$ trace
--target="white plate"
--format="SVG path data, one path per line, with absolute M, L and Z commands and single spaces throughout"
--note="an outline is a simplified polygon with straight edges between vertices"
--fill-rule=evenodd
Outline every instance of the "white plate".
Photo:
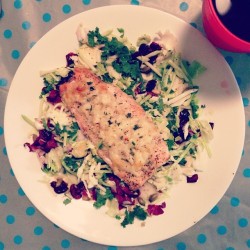
M 5 133 L 7 150 L 11 165 L 18 181 L 29 199 L 47 218 L 68 232 L 72 234 L 90 241 L 103 244 L 120 246 L 143 245 L 163 240 L 173 236 L 187 229 L 196 223 L 209 212 L 225 193 L 233 178 L 238 166 L 243 146 L 244 134 L 244 114 L 241 96 L 233 74 L 224 59 L 210 43 L 195 29 L 183 21 L 173 16 L 155 9 L 130 5 L 126 6 L 112 6 L 93 9 L 74 16 L 58 25 L 45 35 L 30 51 L 21 64 L 13 80 L 7 100 L 5 116 Z M 124 28 L 130 40 L 135 43 L 137 37 L 145 33 L 154 35 L 158 31 L 170 30 L 178 39 L 179 48 L 184 58 L 190 60 L 197 60 L 207 67 L 206 73 L 199 78 L 200 88 L 199 96 L 210 112 L 211 120 L 215 123 L 214 134 L 214 139 L 211 145 L 213 156 L 204 166 L 204 172 L 200 174 L 199 181 L 195 184 L 180 183 L 172 190 L 171 195 L 166 201 L 167 206 L 164 215 L 148 219 L 145 226 L 141 227 L 139 222 L 122 229 L 119 222 L 105 215 L 104 209 L 96 210 L 90 203 L 82 201 L 76 201 L 66 206 L 62 203 L 63 197 L 56 197 L 46 184 L 41 182 L 42 174 L 36 156 L 23 147 L 31 128 L 20 118 L 22 114 L 32 117 L 37 117 L 39 102 L 38 98 L 42 86 L 42 82 L 39 76 L 39 71 L 65 65 L 65 55 L 69 52 L 74 51 L 78 45 L 75 33 L 77 26 L 81 23 L 90 28 L 100 27 L 105 30 L 112 28 Z

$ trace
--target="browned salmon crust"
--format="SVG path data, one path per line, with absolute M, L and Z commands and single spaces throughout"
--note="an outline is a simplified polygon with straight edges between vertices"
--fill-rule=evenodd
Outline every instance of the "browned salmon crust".
M 163 140 L 157 127 L 152 120 L 145 112 L 141 106 L 137 104 L 135 100 L 117 87 L 103 82 L 93 73 L 89 69 L 83 68 L 75 68 L 75 76 L 73 80 L 60 86 L 60 94 L 63 102 L 69 109 L 75 117 L 82 132 L 94 145 L 97 149 L 98 155 L 112 168 L 113 172 L 127 184 L 131 190 L 136 190 L 142 186 L 154 173 L 158 167 L 165 163 L 169 158 L 169 154 L 167 146 Z

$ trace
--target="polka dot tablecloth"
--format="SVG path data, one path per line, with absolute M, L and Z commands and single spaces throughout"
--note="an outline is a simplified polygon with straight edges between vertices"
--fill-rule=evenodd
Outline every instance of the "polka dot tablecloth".
M 106 5 L 125 4 L 148 6 L 166 11 L 175 15 L 189 23 L 202 32 L 203 30 L 201 19 L 202 0 L 100 0 L 3 0 L 3 10 L 0 16 L 0 249 L 13 250 L 18 249 L 29 250 L 38 249 L 43 250 L 74 249 L 100 249 L 111 250 L 124 249 L 122 247 L 98 245 L 76 237 L 64 231 L 45 218 L 30 202 L 16 180 L 8 160 L 4 139 L 3 117 L 5 104 L 9 88 L 15 72 L 28 51 L 44 34 L 57 24 L 73 15 L 89 9 Z M 250 111 L 249 104 L 250 94 L 249 90 L 250 84 L 250 55 L 232 53 L 224 51 L 220 51 L 233 71 L 242 94 L 242 101 L 245 107 L 246 123 L 246 138 L 239 169 L 230 187 L 222 199 L 214 207 L 208 215 L 190 229 L 170 239 L 154 244 L 138 247 L 130 247 L 125 249 L 160 250 L 186 250 L 190 249 L 197 250 L 201 249 L 212 250 L 239 250 L 250 249 L 250 148 L 249 144 L 250 138 Z

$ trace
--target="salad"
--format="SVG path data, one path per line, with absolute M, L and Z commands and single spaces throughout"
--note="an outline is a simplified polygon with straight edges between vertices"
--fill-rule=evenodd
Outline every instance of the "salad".
M 200 154 L 204 149 L 210 157 L 209 143 L 213 137 L 213 123 L 201 118 L 207 107 L 199 103 L 198 96 L 199 86 L 194 83 L 195 79 L 206 70 L 198 61 L 189 62 L 184 60 L 175 48 L 176 39 L 172 34 L 159 32 L 153 37 L 142 35 L 134 46 L 126 37 L 124 29 L 120 28 L 103 32 L 97 27 L 93 30 L 86 30 L 80 25 L 77 30 L 76 35 L 79 42 L 79 47 L 66 55 L 66 66 L 40 72 L 45 87 L 41 88 L 39 114 L 32 120 L 23 114 L 23 119 L 34 128 L 30 141 L 24 144 L 30 151 L 36 153 L 41 164 L 41 169 L 48 177 L 48 184 L 55 193 L 65 196 L 63 202 L 66 206 L 74 199 L 92 202 L 94 207 L 98 209 L 105 207 L 108 215 L 118 220 L 123 227 L 133 223 L 135 219 L 141 220 L 143 225 L 148 217 L 162 215 L 167 208 L 166 198 L 172 186 L 183 180 L 190 184 L 198 181 L 199 171 L 195 163 Z M 126 184 L 114 174 L 110 167 L 96 152 L 103 146 L 100 142 L 97 148 L 83 135 L 75 118 L 62 102 L 59 90 L 59 86 L 69 81 L 74 75 L 74 68 L 81 66 L 89 68 L 104 82 L 118 87 L 138 103 L 159 128 L 170 153 L 170 159 L 154 173 L 141 188 L 135 191 L 130 190 Z

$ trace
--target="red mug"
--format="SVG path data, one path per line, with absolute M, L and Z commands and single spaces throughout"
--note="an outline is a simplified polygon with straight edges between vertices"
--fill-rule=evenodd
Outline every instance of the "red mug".
M 228 51 L 242 53 L 249 53 L 250 51 L 250 41 L 244 40 L 241 38 L 232 33 L 223 23 L 219 17 L 218 13 L 215 8 L 215 2 L 212 0 L 203 0 L 202 11 L 202 16 L 203 26 L 208 39 L 211 43 L 217 47 Z M 246 30 L 247 29 L 249 29 L 249 23 L 245 23 Z M 223 1 L 225 0 L 220 0 Z

